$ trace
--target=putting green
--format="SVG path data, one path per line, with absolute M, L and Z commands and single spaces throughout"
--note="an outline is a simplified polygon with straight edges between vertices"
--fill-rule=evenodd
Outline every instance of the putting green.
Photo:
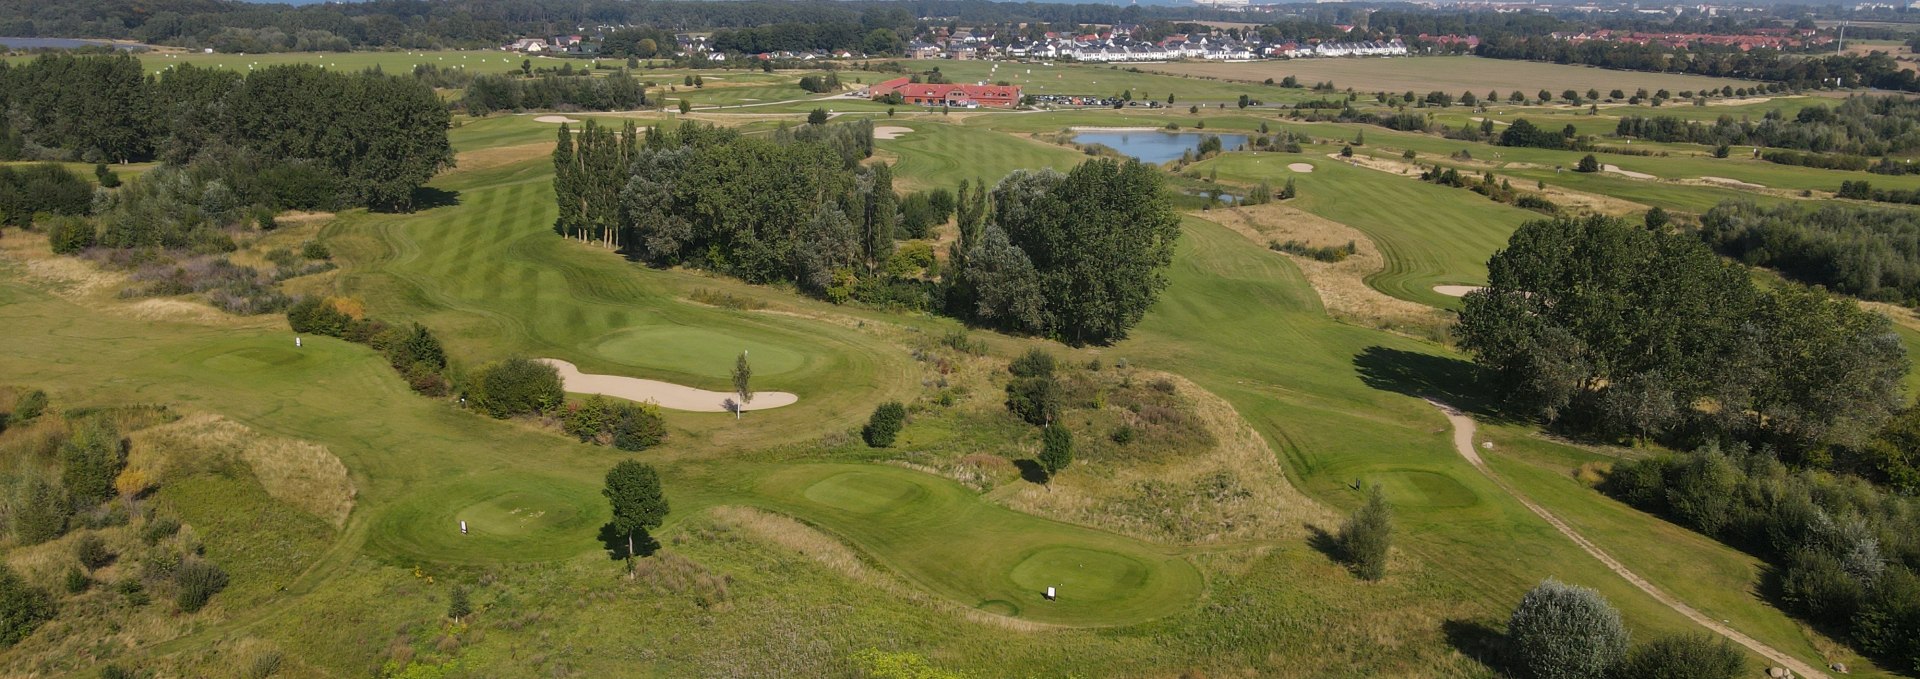
M 571 556 L 599 547 L 592 538 L 607 516 L 587 486 L 518 473 L 474 477 L 416 491 L 411 498 L 386 511 L 377 521 L 369 547 L 408 560 L 467 563 L 540 561 Z M 462 535 L 459 522 L 467 521 L 468 532 Z
M 724 377 L 730 373 L 740 352 L 748 350 L 755 377 L 779 375 L 799 369 L 806 363 L 805 357 L 792 349 L 698 327 L 669 325 L 641 327 L 616 331 L 601 338 L 593 347 L 594 352 L 612 361 L 635 366 L 672 366 L 687 373 Z
M 1038 549 L 1012 569 L 1010 576 L 1014 582 L 1027 588 L 1042 591 L 1049 587 L 1056 587 L 1060 595 L 1077 599 L 1084 598 L 1097 602 L 1121 599 L 1149 578 L 1149 568 L 1138 560 L 1116 553 L 1068 547 Z
M 839 509 L 864 514 L 878 514 L 908 506 L 928 493 L 924 486 L 892 475 L 867 472 L 846 472 L 828 478 L 810 486 L 803 493 L 808 500 Z
M 949 480 L 911 470 L 879 465 L 809 464 L 774 469 L 753 491 L 778 510 L 793 514 L 849 540 L 901 575 L 963 605 L 1006 616 L 1059 624 L 1106 625 L 1134 623 L 1174 613 L 1193 605 L 1204 584 L 1198 571 L 1185 559 L 1127 537 L 1040 518 L 1004 508 Z M 1046 586 L 1060 587 L 1061 599 L 1049 602 L 1043 597 Z

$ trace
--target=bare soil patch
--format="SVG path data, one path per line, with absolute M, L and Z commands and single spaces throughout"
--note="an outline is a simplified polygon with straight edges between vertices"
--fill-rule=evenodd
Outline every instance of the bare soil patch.
M 1723 185 L 1735 188 L 1750 189 L 1763 189 L 1768 188 L 1763 185 L 1729 178 L 1710 176 L 1703 176 L 1698 179 L 1706 183 Z
M 1314 166 L 1308 163 L 1291 163 L 1287 166 L 1290 171 L 1301 173 L 1311 173 L 1315 170 Z
M 578 123 L 581 121 L 562 115 L 544 115 L 535 118 L 536 122 L 556 124 L 567 123 Z
M 1433 289 L 1436 293 L 1453 297 L 1462 297 L 1483 287 L 1479 286 L 1456 285 L 1436 285 Z
M 874 128 L 873 133 L 874 139 L 879 140 L 892 140 L 897 139 L 906 134 L 914 132 L 913 128 L 898 126 L 882 126 Z
M 621 376 L 583 373 L 572 363 L 557 359 L 543 358 L 538 360 L 553 366 L 558 370 L 566 392 L 606 395 L 638 402 L 652 402 L 663 408 L 694 412 L 727 412 L 722 403 L 729 398 L 739 401 L 738 395 L 726 392 L 716 392 L 660 381 Z M 741 407 L 743 411 L 765 410 L 793 404 L 798 400 L 796 395 L 784 392 L 754 392 L 752 402 Z
M 1349 226 L 1305 212 L 1282 203 L 1270 203 L 1263 205 L 1213 210 L 1197 214 L 1203 218 L 1227 226 L 1264 247 L 1274 241 L 1300 240 L 1312 246 L 1337 246 L 1353 242 L 1357 252 L 1342 262 L 1330 263 L 1302 257 L 1291 257 L 1334 318 L 1366 326 L 1427 338 L 1444 327 L 1448 320 L 1444 312 L 1429 306 L 1389 296 L 1367 285 L 1363 278 L 1384 269 L 1384 257 L 1365 234 Z

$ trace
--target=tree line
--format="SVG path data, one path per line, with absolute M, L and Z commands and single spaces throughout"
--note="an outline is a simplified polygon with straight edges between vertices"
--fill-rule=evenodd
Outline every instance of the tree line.
M 1766 449 L 1706 447 L 1690 453 L 1618 462 L 1600 486 L 1608 494 L 1763 558 L 1774 567 L 1767 584 L 1778 593 L 1789 612 L 1842 639 L 1896 671 L 1920 671 L 1920 546 L 1920 501 L 1879 488 L 1860 480 L 1809 469 L 1791 469 Z
M 595 0 L 559 5 L 539 0 L 469 0 L 455 4 L 392 0 L 295 6 L 192 0 L 154 0 L 135 7 L 119 0 L 75 0 L 68 2 L 0 5 L 0 33 L 18 36 L 116 38 L 176 46 L 251 53 L 354 48 L 492 48 L 518 37 L 578 33 L 583 26 L 646 26 L 670 33 L 779 25 L 856 27 L 858 37 L 881 28 L 907 33 L 919 25 L 918 16 L 951 17 L 968 25 L 1030 23 L 1072 28 L 1084 24 L 1141 23 L 1155 19 L 1228 22 L 1239 14 L 1218 10 L 1033 2 L 986 2 L 979 0 L 882 1 L 852 5 L 828 2 L 777 2 L 772 0 L 635 3 L 618 0 Z
M 1794 88 L 1867 87 L 1901 91 L 1920 91 L 1920 80 L 1886 54 L 1808 56 L 1787 54 L 1772 50 L 1741 51 L 1730 47 L 1696 46 L 1685 48 L 1603 41 L 1572 42 L 1543 36 L 1520 38 L 1503 36 L 1483 41 L 1475 53 L 1484 57 L 1588 65 L 1614 69 L 1676 73 L 1770 81 L 1786 84 Z
M 1714 145 L 1754 145 L 1826 153 L 1874 156 L 1906 152 L 1920 147 L 1920 104 L 1898 96 L 1854 96 L 1831 108 L 1821 103 L 1803 109 L 1789 119 L 1778 109 L 1767 112 L 1761 121 L 1738 120 L 1724 114 L 1711 124 L 1669 116 L 1623 116 L 1616 127 L 1616 135 L 1662 142 L 1687 142 Z
M 1539 417 L 1564 430 L 1604 439 L 1651 438 L 1688 446 L 1712 442 L 1766 446 L 1796 465 L 1814 462 L 1829 445 L 1863 444 L 1901 407 L 1900 384 L 1909 367 L 1903 348 L 1888 319 L 1818 290 L 1797 286 L 1759 287 L 1743 266 L 1722 259 L 1697 237 L 1631 226 L 1612 218 L 1598 216 L 1529 222 L 1489 262 L 1490 286 L 1467 296 L 1458 326 L 1460 340 L 1516 412 Z
M 1832 204 L 1809 208 L 1788 203 L 1764 208 L 1746 200 L 1722 203 L 1701 216 L 1700 235 L 1709 245 L 1727 255 L 1756 266 L 1768 267 L 1801 282 L 1820 285 L 1864 299 L 1910 305 L 1920 304 L 1920 216 L 1910 211 Z
M 103 162 L 161 161 L 182 166 L 211 151 L 253 154 L 268 173 L 307 163 L 332 177 L 321 183 L 336 193 L 337 203 L 403 209 L 411 205 L 414 191 L 453 160 L 446 134 L 451 115 L 431 89 L 411 79 L 370 72 L 346 74 L 308 65 L 268 67 L 246 74 L 181 65 L 158 76 L 144 76 L 139 61 L 128 55 L 100 56 L 45 55 L 18 66 L 0 62 L 0 124 L 19 139 L 20 156 L 33 159 Z
M 495 74 L 474 75 L 458 105 L 472 115 L 484 116 L 497 111 L 520 111 L 532 109 L 567 111 L 613 111 L 649 108 L 653 102 L 647 94 L 647 86 L 625 69 L 602 77 L 569 77 L 553 74 L 525 77 Z

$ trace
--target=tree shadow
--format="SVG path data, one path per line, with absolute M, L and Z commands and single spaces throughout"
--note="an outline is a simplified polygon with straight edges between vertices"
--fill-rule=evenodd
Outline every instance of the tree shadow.
M 1345 551 L 1341 548 L 1335 535 L 1316 525 L 1310 524 L 1304 524 L 1309 534 L 1307 541 L 1309 547 L 1322 554 L 1335 563 L 1346 565 Z
M 1512 668 L 1508 667 L 1505 635 L 1484 623 L 1476 620 L 1449 619 L 1442 622 L 1442 632 L 1448 644 L 1462 654 L 1475 660 L 1504 675 L 1513 675 Z
M 611 561 L 620 561 L 627 558 L 628 536 L 624 533 L 618 532 L 610 521 L 600 528 L 598 538 Z M 636 558 L 651 556 L 662 546 L 649 532 L 641 531 L 633 536 L 633 546 Z
M 1485 387 L 1481 379 L 1483 372 L 1479 367 L 1465 360 L 1430 354 L 1401 350 L 1375 345 L 1364 349 L 1353 358 L 1353 365 L 1364 383 L 1373 388 L 1441 402 L 1484 419 L 1495 421 L 1510 421 L 1515 420 Z
M 409 211 L 417 211 L 445 207 L 457 206 L 461 203 L 459 192 L 428 186 L 421 186 L 412 191 Z
M 1013 461 L 1023 480 L 1036 484 L 1046 484 L 1049 478 L 1043 466 L 1035 460 L 1027 459 L 1021 459 Z

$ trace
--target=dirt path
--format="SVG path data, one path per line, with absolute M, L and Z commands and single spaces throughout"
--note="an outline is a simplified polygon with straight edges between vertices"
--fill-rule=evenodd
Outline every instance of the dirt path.
M 1545 509 L 1511 487 L 1488 467 L 1476 451 L 1473 440 L 1476 429 L 1474 421 L 1459 410 L 1438 401 L 1426 399 L 1444 413 L 1454 429 L 1453 444 L 1460 455 L 1503 490 L 1603 564 L 1610 570 L 1661 603 L 1698 624 L 1739 644 L 1780 666 L 1791 670 L 1796 676 L 1812 679 L 1830 679 L 1824 672 L 1706 616 L 1690 606 L 1678 600 L 1631 571 L 1603 550 Z

